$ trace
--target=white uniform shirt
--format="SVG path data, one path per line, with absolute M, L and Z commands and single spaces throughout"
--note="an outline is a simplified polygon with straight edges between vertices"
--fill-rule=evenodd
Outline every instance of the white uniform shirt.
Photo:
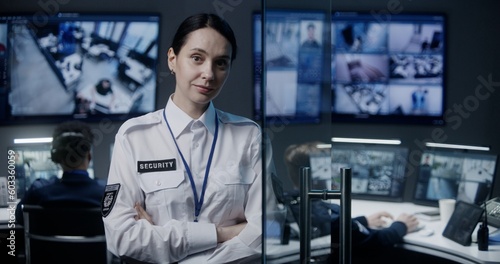
M 125 122 L 119 130 L 116 136 L 109 174 L 106 195 L 113 198 L 108 199 L 107 212 L 103 211 L 108 249 L 117 256 L 125 256 L 145 262 L 156 263 L 232 263 L 246 257 L 258 257 L 261 249 L 262 237 L 262 179 L 261 134 L 260 127 L 251 120 L 226 113 L 215 109 L 211 102 L 208 109 L 200 119 L 207 128 L 208 132 L 205 149 L 210 152 L 215 126 L 215 113 L 217 112 L 219 127 L 219 134 L 211 166 L 203 205 L 199 217 L 199 222 L 194 222 L 194 197 L 190 182 L 178 151 L 163 117 L 164 109 L 170 127 L 187 162 L 190 162 L 191 147 L 193 134 L 190 130 L 192 119 L 182 111 L 170 99 L 165 108 Z M 229 226 L 246 221 L 247 225 L 237 237 L 218 245 L 216 235 L 216 226 Z M 152 218 L 154 225 L 143 219 L 138 221 L 134 220 L 136 213 L 133 205 L 137 202 L 141 203 Z M 199 198 L 204 174 L 196 181 Z

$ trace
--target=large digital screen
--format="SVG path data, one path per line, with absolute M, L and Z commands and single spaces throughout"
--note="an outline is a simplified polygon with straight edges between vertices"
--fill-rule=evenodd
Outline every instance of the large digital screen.
M 346 12 L 333 12 L 332 17 L 332 85 L 332 121 L 403 123 L 444 125 L 444 115 L 446 87 L 445 83 L 446 63 L 446 20 L 443 14 L 393 14 L 383 20 L 379 17 L 368 13 Z
M 326 13 L 307 10 L 266 10 L 265 26 L 263 23 L 262 14 L 255 12 L 253 17 L 254 79 L 254 117 L 258 120 L 265 118 L 268 122 L 277 123 L 315 123 L 320 122 L 321 110 L 321 104 L 325 47 L 327 39 L 325 35 L 325 24 Z M 265 73 L 265 94 L 262 94 L 261 88 Z M 266 73 L 262 72 L 264 63 L 266 67 Z M 265 42 L 263 47 L 262 43 L 263 35 Z M 261 107 L 263 101 L 266 107 Z
M 0 17 L 0 123 L 5 124 L 17 124 L 21 122 L 45 122 L 69 119 L 76 119 L 92 121 L 100 120 L 104 117 L 123 120 L 129 117 L 146 113 L 155 110 L 156 104 L 159 29 L 161 16 L 154 14 L 130 14 L 108 13 L 102 14 L 60 13 L 55 15 L 41 17 L 34 14 L 6 14 Z

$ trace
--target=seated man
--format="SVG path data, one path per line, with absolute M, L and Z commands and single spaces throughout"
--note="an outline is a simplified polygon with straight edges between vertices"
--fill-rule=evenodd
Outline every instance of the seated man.
M 117 99 L 114 91 L 113 90 L 111 81 L 105 78 L 99 80 L 95 85 L 91 85 L 78 91 L 75 97 L 75 105 L 74 114 L 103 114 L 116 113 L 117 109 Z
M 89 126 L 81 122 L 68 122 L 60 125 L 54 130 L 53 137 L 51 155 L 51 160 L 60 165 L 63 171 L 62 179 L 59 179 L 55 176 L 49 180 L 45 179 L 39 179 L 34 182 L 16 207 L 16 222 L 23 224 L 23 218 L 22 205 L 25 204 L 47 206 L 96 207 L 100 207 L 105 184 L 90 178 L 87 170 L 91 159 L 91 149 L 94 136 Z
M 369 216 L 356 217 L 352 219 L 352 238 L 353 260 L 356 260 L 357 250 L 367 249 L 362 253 L 375 252 L 378 250 L 391 247 L 397 243 L 402 242 L 402 238 L 408 233 L 416 230 L 418 226 L 418 221 L 415 216 L 408 214 L 401 214 L 396 219 L 386 211 L 382 211 Z M 299 190 L 299 172 L 301 167 L 310 167 L 310 154 L 318 154 L 322 151 L 328 155 L 330 150 L 318 149 L 317 145 L 323 143 L 319 142 L 308 142 L 303 144 L 291 145 L 285 151 L 284 157 L 289 176 L 293 183 L 295 189 L 289 192 L 284 194 L 284 201 L 291 210 L 295 220 L 298 220 L 299 210 Z M 339 237 L 339 230 L 340 222 L 339 217 L 340 209 L 337 204 L 332 204 L 318 199 L 314 199 L 311 203 L 312 221 L 312 234 L 313 238 L 330 234 L 335 237 Z M 384 218 L 395 219 L 389 227 L 383 228 L 386 224 Z

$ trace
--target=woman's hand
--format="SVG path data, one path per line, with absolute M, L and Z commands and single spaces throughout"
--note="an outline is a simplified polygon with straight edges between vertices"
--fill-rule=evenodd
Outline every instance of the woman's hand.
M 144 219 L 146 220 L 153 225 L 154 224 L 151 217 L 138 202 L 137 202 L 134 207 L 136 209 L 137 215 L 134 216 L 134 219 L 137 220 Z

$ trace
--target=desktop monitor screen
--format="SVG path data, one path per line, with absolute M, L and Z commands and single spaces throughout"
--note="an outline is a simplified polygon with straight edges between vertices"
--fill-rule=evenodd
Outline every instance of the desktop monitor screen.
M 441 151 L 427 150 L 422 153 L 414 194 L 414 202 L 438 207 L 438 200 L 448 198 L 454 199 L 472 204 L 482 205 L 486 199 L 490 196 L 495 176 L 495 172 L 497 156 L 492 154 L 484 154 L 465 152 Z
M 440 14 L 393 14 L 386 21 L 372 14 L 351 12 L 334 12 L 332 18 L 332 121 L 365 122 L 406 123 L 444 125 L 445 93 L 446 89 L 445 82 L 446 60 L 445 16 Z
M 42 16 L 38 14 L 6 14 L 0 17 L 0 124 L 16 124 L 30 122 L 56 122 L 68 119 L 78 119 L 92 121 L 98 121 L 104 117 L 114 120 L 121 120 L 155 110 L 156 104 L 158 48 L 160 17 L 154 14 L 120 14 L 115 12 L 98 14 L 76 13 L 62 13 L 50 16 Z
M 261 120 L 264 112 L 266 121 L 274 123 L 316 123 L 320 121 L 321 109 L 321 93 L 324 59 L 324 51 L 326 40 L 324 36 L 326 14 L 322 12 L 303 10 L 268 10 L 266 13 L 265 26 L 262 27 L 262 14 L 255 12 L 253 16 L 254 92 L 254 116 L 256 120 Z M 266 72 L 265 94 L 263 99 L 261 88 L 263 77 L 263 67 L 262 56 L 265 60 Z M 264 30 L 265 37 L 264 49 L 262 45 L 262 30 Z M 265 101 L 265 111 L 261 104 L 261 101 Z
M 313 183 L 321 182 L 322 180 L 328 183 L 323 186 L 331 186 L 331 189 L 337 190 L 340 189 L 341 180 L 340 171 L 341 168 L 352 168 L 351 190 L 353 198 L 387 201 L 402 201 L 404 197 L 405 181 L 405 172 L 408 156 L 408 149 L 403 147 L 395 146 L 338 144 L 332 145 L 331 155 L 315 156 L 311 156 L 311 168 Z
M 17 198 L 21 199 L 24 195 L 26 190 L 28 190 L 33 182 L 38 179 L 42 179 L 49 180 L 54 177 L 61 178 L 63 173 L 62 168 L 51 160 L 51 143 L 46 144 L 22 145 L 7 148 L 11 151 L 14 151 L 16 186 L 16 192 Z M 91 160 L 88 171 L 90 177 L 94 178 L 93 162 Z

